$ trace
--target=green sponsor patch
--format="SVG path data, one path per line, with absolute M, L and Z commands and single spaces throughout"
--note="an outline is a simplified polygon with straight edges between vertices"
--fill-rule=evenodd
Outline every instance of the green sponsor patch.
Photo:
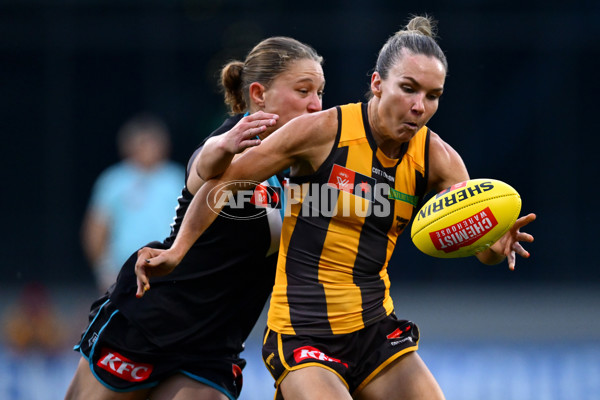
M 389 200 L 390 199 L 402 201 L 410 204 L 416 207 L 418 203 L 418 196 L 409 195 L 399 191 L 395 190 L 395 189 L 390 187 L 390 191 L 388 195 Z

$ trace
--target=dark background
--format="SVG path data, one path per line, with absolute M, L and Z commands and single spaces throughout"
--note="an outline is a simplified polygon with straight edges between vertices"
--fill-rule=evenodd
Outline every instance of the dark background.
M 221 122 L 227 113 L 216 85 L 219 68 L 232 57 L 242 59 L 251 46 L 269 35 L 289 35 L 314 46 L 325 58 L 326 87 L 323 108 L 363 100 L 378 51 L 387 38 L 406 24 L 410 14 L 428 13 L 439 21 L 439 42 L 447 55 L 450 67 L 440 108 L 428 125 L 461 153 L 473 178 L 488 177 L 506 181 L 516 188 L 523 198 L 523 213 L 536 212 L 539 219 L 525 230 L 535 235 L 536 243 L 527 246 L 533 257 L 518 261 L 515 273 L 503 266 L 487 267 L 473 259 L 441 260 L 420 255 L 404 233 L 390 267 L 392 278 L 418 282 L 498 282 L 600 282 L 596 253 L 598 224 L 597 183 L 598 112 L 600 40 L 600 2 L 473 0 L 414 2 L 370 0 L 289 2 L 271 0 L 143 1 L 59 1 L 0 1 L 0 128 L 2 136 L 2 191 L 3 229 L 0 273 L 2 284 L 18 285 L 33 280 L 51 283 L 93 283 L 80 247 L 79 228 L 94 179 L 105 168 L 118 160 L 114 137 L 118 128 L 130 115 L 146 109 L 166 119 L 174 137 L 174 159 L 184 164 L 196 145 Z

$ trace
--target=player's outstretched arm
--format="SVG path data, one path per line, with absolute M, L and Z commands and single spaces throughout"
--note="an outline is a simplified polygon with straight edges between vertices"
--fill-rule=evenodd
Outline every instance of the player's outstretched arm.
M 456 183 L 469 179 L 469 175 L 460 155 L 448 144 L 441 139 L 438 135 L 432 132 L 430 142 L 430 171 L 429 188 L 438 191 L 442 190 Z M 509 269 L 514 270 L 516 263 L 516 255 L 527 258 L 531 255 L 523 248 L 520 242 L 533 242 L 534 238 L 531 234 L 520 231 L 521 228 L 535 220 L 536 214 L 529 214 L 518 219 L 510 230 L 494 244 L 484 251 L 475 255 L 481 262 L 488 265 L 498 264 L 507 258 Z
M 237 184 L 233 188 L 225 184 L 232 181 L 247 181 L 250 186 L 255 182 L 260 182 L 291 166 L 300 165 L 304 172 L 314 172 L 330 151 L 337 130 L 337 115 L 334 110 L 327 113 L 318 113 L 308 114 L 294 119 L 265 139 L 260 146 L 254 147 L 235 159 L 222 175 L 217 179 L 211 179 L 203 184 L 190 203 L 179 230 L 170 250 L 142 249 L 138 255 L 135 270 L 138 282 L 137 296 L 141 297 L 150 288 L 149 277 L 168 274 L 178 265 L 195 242 L 217 217 L 223 205 L 219 200 L 223 191 L 241 187 Z

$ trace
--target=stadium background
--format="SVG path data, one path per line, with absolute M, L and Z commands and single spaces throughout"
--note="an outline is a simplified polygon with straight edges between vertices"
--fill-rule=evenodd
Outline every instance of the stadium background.
M 410 14 L 428 13 L 439 20 L 439 41 L 449 60 L 449 73 L 440 109 L 429 125 L 461 153 L 473 177 L 491 177 L 509 182 L 523 195 L 523 212 L 537 212 L 538 220 L 527 229 L 536 236 L 530 260 L 519 260 L 515 273 L 503 266 L 486 268 L 474 260 L 438 260 L 419 254 L 406 235 L 402 238 L 390 268 L 398 313 L 419 322 L 427 342 L 422 342 L 422 353 L 451 399 L 600 399 L 600 350 L 600 270 L 595 252 L 599 219 L 597 176 L 598 121 L 596 107 L 600 61 L 600 3 L 591 1 L 441 0 L 412 4 L 396 1 L 327 1 L 294 3 L 272 0 L 101 1 L 89 0 L 0 0 L 0 124 L 3 141 L 2 173 L 3 247 L 0 263 L 0 312 L 13 301 L 24 284 L 34 281 L 47 284 L 76 338 L 94 290 L 92 278 L 79 246 L 80 224 L 93 181 L 100 171 L 118 159 L 114 137 L 119 125 L 132 114 L 147 109 L 165 118 L 174 137 L 173 158 L 184 163 L 200 140 L 221 122 L 226 112 L 216 85 L 218 69 L 226 60 L 243 57 L 253 44 L 270 35 L 288 35 L 313 45 L 325 58 L 326 87 L 323 107 L 363 100 L 378 50 L 387 38 L 406 23 Z M 59 398 L 73 371 L 74 351 L 47 359 L 38 354 L 17 355 L 0 345 L 0 398 Z M 247 373 L 245 398 L 271 398 L 271 381 L 264 379 L 261 361 L 254 358 Z M 43 388 L 32 394 L 31 379 Z M 254 350 L 258 331 L 248 345 Z M 259 352 L 249 351 L 248 359 Z

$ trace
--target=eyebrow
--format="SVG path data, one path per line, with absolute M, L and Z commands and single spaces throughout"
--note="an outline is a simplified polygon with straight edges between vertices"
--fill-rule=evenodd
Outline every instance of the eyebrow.
M 418 81 L 411 77 L 407 76 L 406 76 L 402 78 L 409 80 L 419 87 L 423 87 L 422 86 Z M 438 88 L 435 88 L 430 90 L 430 91 L 437 92 L 443 92 L 444 88 L 442 87 Z

